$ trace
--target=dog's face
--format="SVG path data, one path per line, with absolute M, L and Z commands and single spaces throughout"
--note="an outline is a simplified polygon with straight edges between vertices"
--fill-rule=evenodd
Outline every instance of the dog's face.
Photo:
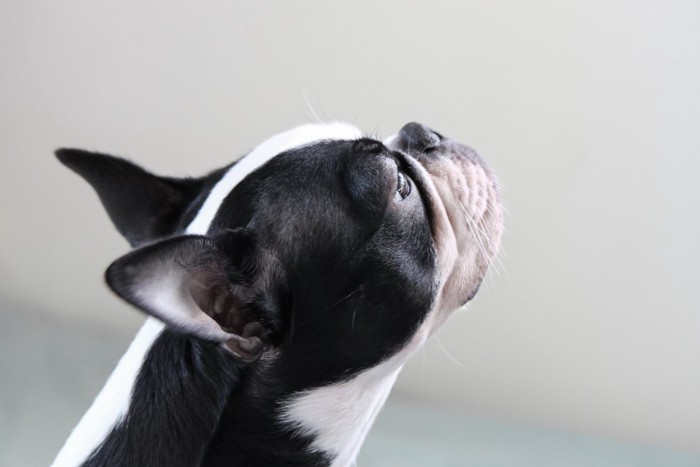
M 303 385 L 310 387 L 337 381 L 378 364 L 402 350 L 421 342 L 455 309 L 473 298 L 500 240 L 502 218 L 499 195 L 493 176 L 474 151 L 417 124 L 410 124 L 385 142 L 359 136 L 353 128 L 328 132 L 326 127 L 307 127 L 287 133 L 286 143 L 266 143 L 237 164 L 199 179 L 173 179 L 153 176 L 123 160 L 69 150 L 58 152 L 62 161 L 88 179 L 97 190 L 115 225 L 136 248 L 112 264 L 107 272 L 108 283 L 120 296 L 179 331 L 221 344 L 244 362 L 262 361 L 280 371 L 304 372 Z M 296 144 L 294 131 L 309 133 Z M 246 168 L 249 157 L 261 159 Z

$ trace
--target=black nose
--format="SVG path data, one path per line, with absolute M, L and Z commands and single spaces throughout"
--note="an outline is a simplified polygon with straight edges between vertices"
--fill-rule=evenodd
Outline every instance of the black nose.
M 409 151 L 424 151 L 436 148 L 440 143 L 442 136 L 438 133 L 423 125 L 415 122 L 411 122 L 403 126 L 399 132 L 397 138 L 398 145 L 402 150 Z

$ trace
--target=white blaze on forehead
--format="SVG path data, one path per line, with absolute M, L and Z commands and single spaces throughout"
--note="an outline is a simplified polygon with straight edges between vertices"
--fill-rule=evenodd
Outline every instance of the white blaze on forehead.
M 363 136 L 359 129 L 351 125 L 340 123 L 330 123 L 326 124 L 311 124 L 298 127 L 279 134 L 270 138 L 258 146 L 229 170 L 214 188 L 195 218 L 185 231 L 190 234 L 205 234 L 224 199 L 239 182 L 249 174 L 277 155 L 288 150 L 322 140 L 352 140 Z
M 154 318 L 148 318 L 91 406 L 74 429 L 54 461 L 52 467 L 72 467 L 83 463 L 127 413 L 134 382 L 146 356 L 152 345 L 164 328 L 163 323 Z M 223 200 L 242 179 L 281 152 L 322 140 L 353 140 L 362 137 L 360 130 L 351 125 L 340 123 L 304 125 L 274 136 L 262 143 L 230 169 L 214 187 L 197 214 L 186 230 L 186 234 L 206 234 Z

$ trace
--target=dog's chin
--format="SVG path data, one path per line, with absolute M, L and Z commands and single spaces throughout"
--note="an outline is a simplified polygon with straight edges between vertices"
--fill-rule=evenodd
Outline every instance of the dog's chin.
M 500 194 L 496 179 L 476 151 L 455 141 L 441 137 L 440 142 L 426 151 L 416 151 L 401 145 L 394 136 L 383 142 L 390 148 L 403 152 L 418 174 L 416 182 L 420 186 L 424 201 L 429 208 L 434 242 L 441 276 L 441 289 L 438 307 L 444 319 L 452 311 L 464 305 L 474 297 L 488 268 L 498 251 L 503 227 L 503 215 Z

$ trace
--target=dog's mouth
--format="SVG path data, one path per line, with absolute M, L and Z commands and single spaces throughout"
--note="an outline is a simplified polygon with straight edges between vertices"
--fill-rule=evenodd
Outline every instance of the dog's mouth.
M 440 310 L 451 311 L 469 301 L 477 291 L 487 269 L 498 251 L 503 225 L 503 213 L 497 181 L 481 157 L 472 149 L 417 123 L 409 123 L 402 128 L 398 134 L 385 140 L 385 145 L 406 155 L 406 163 L 411 165 L 430 213 L 430 218 L 440 274 L 440 289 L 438 306 Z

